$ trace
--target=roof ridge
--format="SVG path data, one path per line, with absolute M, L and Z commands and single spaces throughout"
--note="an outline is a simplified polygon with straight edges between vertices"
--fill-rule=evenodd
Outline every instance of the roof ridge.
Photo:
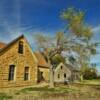
M 35 51 L 34 53 L 39 62 L 38 61 L 40 67 L 41 66 L 47 66 L 48 68 L 48 64 L 46 60 L 45 59 L 44 55 L 39 51 Z
M 3 48 L 0 50 L 0 53 L 4 51 L 6 49 L 11 45 L 21 38 L 24 37 L 25 39 L 25 36 L 23 34 L 18 37 L 14 39 L 10 42 Z

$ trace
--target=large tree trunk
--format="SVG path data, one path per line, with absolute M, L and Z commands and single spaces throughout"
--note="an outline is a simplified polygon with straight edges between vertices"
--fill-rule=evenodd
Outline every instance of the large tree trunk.
M 53 67 L 54 66 L 50 65 L 50 82 L 49 86 L 50 84 L 50 88 L 54 88 L 54 76 Z
M 49 58 L 48 56 L 48 60 L 50 71 L 50 75 L 49 73 L 50 77 L 49 75 L 50 79 L 50 83 L 49 84 L 50 88 L 54 88 L 54 76 L 53 67 Z
M 53 65 L 51 64 L 50 55 L 49 57 L 48 52 L 45 52 L 46 55 L 48 60 L 49 67 L 50 71 L 49 69 L 50 75 L 49 73 L 50 77 L 49 75 L 50 81 L 49 86 L 51 87 L 49 88 L 54 88 L 54 78 Z

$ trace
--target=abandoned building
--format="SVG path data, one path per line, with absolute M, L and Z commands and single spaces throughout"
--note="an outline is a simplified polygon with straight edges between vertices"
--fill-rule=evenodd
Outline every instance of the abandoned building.
M 38 74 L 38 69 L 37 65 L 38 63 L 37 59 L 33 53 L 29 45 L 29 44 L 23 35 L 21 35 L 21 36 L 14 40 L 10 43 L 5 46 L 0 51 L 0 88 L 5 87 L 21 86 L 32 85 L 36 83 L 37 83 L 38 77 L 37 78 Z
M 61 63 L 55 68 L 54 73 L 54 79 L 55 83 L 62 83 L 67 82 L 71 82 L 75 80 L 79 80 L 79 71 L 72 67 L 72 66 L 68 64 Z
M 0 45 L 0 88 L 10 87 L 29 86 L 36 84 L 39 82 L 49 82 L 49 67 L 48 62 L 47 62 L 43 53 L 39 52 L 40 51 L 33 52 L 28 42 L 24 36 L 25 35 L 22 35 L 15 39 L 11 42 L 7 44 L 5 44 L 1 42 Z M 54 81 L 57 82 L 63 82 L 69 80 L 75 80 L 79 78 L 79 72 L 72 67 L 71 65 L 61 63 L 55 68 L 54 73 Z

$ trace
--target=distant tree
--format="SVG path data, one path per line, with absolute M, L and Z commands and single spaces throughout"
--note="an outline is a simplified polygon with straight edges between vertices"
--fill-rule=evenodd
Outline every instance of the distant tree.
M 89 67 L 85 69 L 83 74 L 83 78 L 86 79 L 96 79 L 97 77 L 97 72 L 95 67 Z

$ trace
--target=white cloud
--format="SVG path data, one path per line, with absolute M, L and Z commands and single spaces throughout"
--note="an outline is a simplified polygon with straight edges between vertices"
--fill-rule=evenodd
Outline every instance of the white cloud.
M 95 33 L 99 33 L 100 31 L 100 25 L 98 26 L 93 28 L 92 31 Z
M 100 43 L 100 25 L 95 27 L 92 29 L 92 30 L 94 34 L 93 40 L 95 41 L 99 41 Z

